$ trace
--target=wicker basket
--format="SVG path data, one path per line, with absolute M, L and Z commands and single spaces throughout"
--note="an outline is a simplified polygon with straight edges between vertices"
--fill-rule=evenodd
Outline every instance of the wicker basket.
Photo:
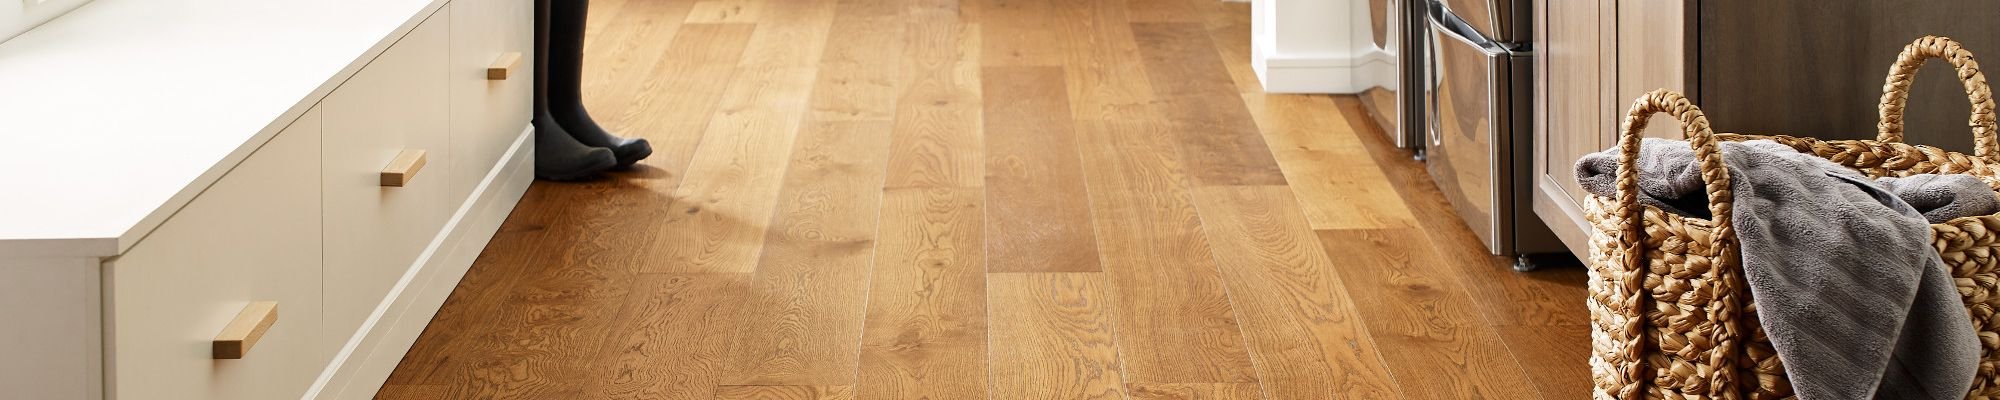
M 1686 398 L 1771 399 L 1792 397 L 1792 389 L 1778 357 L 1760 328 L 1745 279 L 1730 217 L 1733 197 L 1717 146 L 1718 141 L 1770 139 L 1838 162 L 1877 177 L 1932 173 L 1969 173 L 2000 189 L 2000 166 L 1988 166 L 1999 153 L 1991 91 L 1970 54 L 1948 38 L 1927 37 L 1907 46 L 1890 71 L 1880 109 L 1882 119 L 1877 140 L 1823 140 L 1776 135 L 1714 134 L 1702 112 L 1677 93 L 1660 89 L 1636 99 L 1626 118 L 1618 145 L 1624 159 L 1618 170 L 1616 198 L 1589 197 L 1584 208 L 1592 226 L 1588 307 L 1593 319 L 1591 365 L 1598 399 Z M 1934 244 L 1952 273 L 1982 344 L 1983 358 L 1968 399 L 2000 399 L 2000 323 L 1993 313 L 2000 302 L 2000 273 L 1996 273 L 1996 253 L 2000 253 L 2000 216 L 1974 216 L 1932 225 Z M 1639 134 L 1654 113 L 1666 113 L 1681 121 L 1705 181 L 1712 220 L 1684 217 L 1637 203 Z M 1902 111 L 1913 73 L 1929 58 L 1944 58 L 1954 64 L 1974 109 L 1969 122 L 1978 148 L 1973 156 L 1902 143 Z

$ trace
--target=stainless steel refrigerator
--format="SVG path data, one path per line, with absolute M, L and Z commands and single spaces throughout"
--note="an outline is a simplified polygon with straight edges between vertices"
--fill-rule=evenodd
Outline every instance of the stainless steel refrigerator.
M 1364 102 L 1376 116 L 1390 142 L 1399 148 L 1419 150 L 1423 131 L 1424 92 L 1421 88 L 1426 81 L 1422 69 L 1426 55 L 1424 49 L 1426 26 L 1425 10 L 1429 0 L 1374 0 L 1369 2 L 1374 44 L 1395 59 L 1398 66 L 1394 81 L 1381 87 L 1386 93 L 1386 101 L 1377 98 L 1375 93 L 1363 93 Z
M 1403 66 L 1405 70 L 1421 68 L 1422 135 L 1417 148 L 1435 182 L 1468 227 L 1482 239 L 1493 254 L 1522 256 L 1565 251 L 1530 208 L 1530 168 L 1532 98 L 1529 4 L 1527 0 L 1428 0 L 1424 12 L 1421 66 Z M 1516 268 L 1533 269 L 1533 258 L 1522 257 Z

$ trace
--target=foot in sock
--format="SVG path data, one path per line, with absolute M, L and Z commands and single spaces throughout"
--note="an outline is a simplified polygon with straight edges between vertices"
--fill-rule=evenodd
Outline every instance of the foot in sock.
M 595 122 L 586 111 L 581 98 L 581 82 L 585 26 L 588 16 L 588 0 L 557 0 L 550 3 L 547 60 L 547 105 L 555 123 L 584 145 L 607 148 L 615 155 L 618 167 L 627 167 L 651 155 L 652 151 L 649 142 L 642 138 L 625 138 L 609 133 Z
M 648 141 L 642 138 L 624 138 L 609 133 L 594 122 L 580 104 L 572 106 L 566 105 L 561 101 L 553 101 L 551 111 L 555 122 L 579 142 L 587 146 L 607 148 L 615 155 L 617 168 L 625 168 L 652 155 L 652 150 Z
M 545 114 L 534 119 L 536 145 L 535 164 L 535 173 L 538 178 L 561 181 L 572 181 L 592 178 L 618 165 L 617 159 L 611 150 L 582 144 Z

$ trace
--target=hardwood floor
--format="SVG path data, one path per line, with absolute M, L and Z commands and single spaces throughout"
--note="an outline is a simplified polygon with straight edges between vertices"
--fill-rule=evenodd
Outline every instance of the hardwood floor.
M 605 127 L 651 139 L 658 152 L 635 168 L 588 183 L 537 182 L 377 396 L 383 399 L 1344 399 L 1583 398 L 1589 392 L 1583 270 L 1572 268 L 1516 274 L 1465 230 L 1420 165 L 1389 145 L 1355 97 L 1264 94 L 1250 71 L 1249 6 L 1210 0 L 594 0 L 586 62 L 588 103 Z

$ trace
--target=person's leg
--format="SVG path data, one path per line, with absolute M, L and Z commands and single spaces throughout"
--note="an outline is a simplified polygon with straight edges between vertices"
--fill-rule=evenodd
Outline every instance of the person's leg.
M 609 148 L 615 154 L 619 167 L 628 166 L 651 155 L 652 151 L 649 143 L 643 138 L 623 138 L 607 132 L 592 119 L 586 110 L 581 97 L 582 66 L 586 25 L 588 14 L 588 0 L 551 0 L 549 39 L 549 67 L 548 106 L 557 123 L 584 145 Z
M 586 146 L 560 127 L 550 115 L 546 99 L 548 76 L 548 15 L 550 0 L 536 0 L 536 37 L 533 122 L 536 132 L 535 174 L 538 178 L 554 180 L 573 180 L 589 178 L 615 166 L 617 161 L 613 153 L 608 149 Z

